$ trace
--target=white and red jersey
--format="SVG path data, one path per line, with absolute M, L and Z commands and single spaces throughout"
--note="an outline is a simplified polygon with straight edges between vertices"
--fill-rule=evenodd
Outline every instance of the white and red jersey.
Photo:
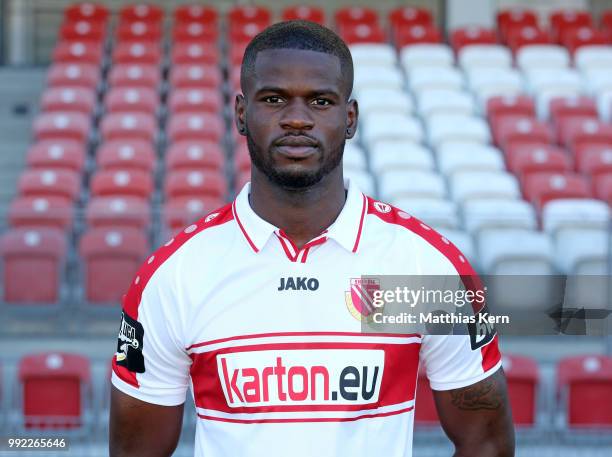
M 346 294 L 362 275 L 474 275 L 472 268 L 455 246 L 426 225 L 398 209 L 365 196 L 349 182 L 346 202 L 334 224 L 299 250 L 282 231 L 260 218 L 248 205 L 249 183 L 233 202 L 199 220 L 162 246 L 143 264 L 125 298 L 117 353 L 113 360 L 112 384 L 127 394 L 153 404 L 176 405 L 183 403 L 190 386 L 198 414 L 195 455 L 208 457 L 341 456 L 411 456 L 416 383 L 419 363 L 423 361 L 432 389 L 453 389 L 479 382 L 502 365 L 496 336 L 473 350 L 469 335 L 437 336 L 430 335 L 364 333 Z

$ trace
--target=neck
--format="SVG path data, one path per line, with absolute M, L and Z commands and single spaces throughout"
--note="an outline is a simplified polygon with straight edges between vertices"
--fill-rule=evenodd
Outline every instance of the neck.
M 280 187 L 271 181 L 262 173 L 254 167 L 252 168 L 250 198 L 250 205 L 258 216 L 275 226 L 281 228 L 294 243 L 300 248 L 327 228 L 334 222 L 341 211 L 346 198 L 342 172 L 342 165 L 340 165 L 314 186 L 305 190 L 290 190 Z

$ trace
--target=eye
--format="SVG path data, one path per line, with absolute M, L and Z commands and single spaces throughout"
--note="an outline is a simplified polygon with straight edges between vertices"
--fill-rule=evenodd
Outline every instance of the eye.
M 324 98 L 318 98 L 316 99 L 311 103 L 317 106 L 328 106 L 332 104 L 333 103 L 329 100 Z
M 262 99 L 265 103 L 274 104 L 278 104 L 282 102 L 282 98 L 277 96 L 267 96 Z

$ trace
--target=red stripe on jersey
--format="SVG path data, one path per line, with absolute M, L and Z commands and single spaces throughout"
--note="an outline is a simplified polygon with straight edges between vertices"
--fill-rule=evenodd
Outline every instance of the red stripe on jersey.
M 363 203 L 363 204 L 361 216 L 359 224 L 358 232 L 356 238 L 355 243 L 353 247 L 352 252 L 356 252 L 358 247 L 361 236 L 364 221 L 369 202 L 365 195 L 363 194 L 362 193 Z
M 233 423 L 251 424 L 256 423 L 293 423 L 316 422 L 342 422 L 355 421 L 363 419 L 382 417 L 390 416 L 404 413 L 412 411 L 415 407 L 411 406 L 400 410 L 382 413 L 372 414 L 366 414 L 355 417 L 339 418 L 320 418 L 298 419 L 255 419 L 251 420 L 245 419 L 237 419 L 225 418 L 203 415 L 198 413 L 198 417 L 202 419 Z
M 473 268 L 465 257 L 457 247 L 447 239 L 421 221 L 399 209 L 387 204 L 382 204 L 389 207 L 391 211 L 383 212 L 377 209 L 374 204 L 376 201 L 368 196 L 368 214 L 372 214 L 384 221 L 391 224 L 399 225 L 409 230 L 418 235 L 426 241 L 447 258 L 452 264 L 461 278 L 467 290 L 478 290 L 482 289 L 482 282 Z M 497 334 L 492 341 L 481 348 L 482 364 L 483 371 L 487 371 L 492 368 L 500 361 L 501 357 L 498 346 Z M 474 308 L 475 313 L 480 311 Z
M 248 235 L 241 222 L 235 208 L 235 200 L 231 205 L 232 213 L 238 224 L 240 229 L 244 235 L 247 241 L 256 254 L 259 250 Z
M 142 294 L 149 280 L 160 266 L 186 242 L 194 236 L 206 229 L 220 225 L 233 219 L 233 215 L 231 209 L 231 205 L 228 204 L 223 207 L 210 213 L 182 231 L 164 245 L 156 250 L 140 268 L 135 277 L 128 291 L 123 297 L 123 311 L 133 319 L 138 321 L 138 312 L 141 301 Z M 115 373 L 124 381 L 135 387 L 139 387 L 136 374 L 121 366 L 117 366 L 115 358 L 114 357 L 112 366 Z

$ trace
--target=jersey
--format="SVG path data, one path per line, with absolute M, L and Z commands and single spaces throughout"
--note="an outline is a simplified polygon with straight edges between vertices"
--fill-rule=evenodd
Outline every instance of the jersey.
M 207 215 L 171 239 L 145 261 L 124 298 L 118 346 L 113 361 L 112 383 L 121 391 L 142 401 L 162 405 L 182 405 L 190 388 L 197 412 L 195 447 L 196 457 L 274 457 L 278 456 L 311 457 L 315 455 L 364 457 L 373 455 L 411 457 L 416 385 L 419 365 L 424 365 L 432 389 L 445 390 L 471 385 L 494 373 L 502 364 L 496 334 L 475 348 L 467 335 L 378 334 L 362 332 L 355 305 L 347 297 L 362 275 L 474 275 L 472 268 L 456 247 L 429 227 L 403 211 L 363 195 L 353 183 L 348 182 L 347 199 L 334 224 L 299 249 L 284 232 L 258 216 L 249 205 L 250 184 L 246 185 L 233 202 Z

